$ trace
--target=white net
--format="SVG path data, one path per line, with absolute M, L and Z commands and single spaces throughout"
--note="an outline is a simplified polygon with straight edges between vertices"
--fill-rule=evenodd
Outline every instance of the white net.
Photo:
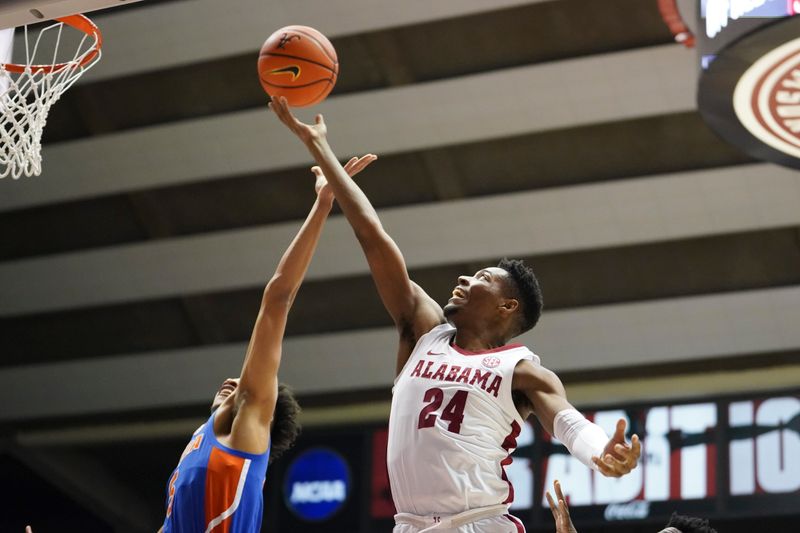
M 39 175 L 41 171 L 41 138 L 50 108 L 79 77 L 99 60 L 101 40 L 99 32 L 86 31 L 96 27 L 84 17 L 76 15 L 31 32 L 27 26 L 23 27 L 21 34 L 24 40 L 24 63 L 19 65 L 0 63 L 0 178 Z M 71 33 L 84 32 L 81 39 L 63 37 L 65 24 Z M 18 42 L 17 48 L 23 48 Z M 65 55 L 68 59 L 62 60 Z

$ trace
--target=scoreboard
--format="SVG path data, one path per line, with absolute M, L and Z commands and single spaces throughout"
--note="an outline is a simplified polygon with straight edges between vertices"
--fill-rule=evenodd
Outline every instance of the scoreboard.
M 625 405 L 580 411 L 611 434 L 619 417 L 628 420 L 629 435 L 636 432 L 642 439 L 642 456 L 639 467 L 622 479 L 606 478 L 573 458 L 562 444 L 543 431 L 532 418 L 517 439 L 518 447 L 506 472 L 514 487 L 513 512 L 532 530 L 552 522 L 544 492 L 558 478 L 569 501 L 571 515 L 579 531 L 582 526 L 609 526 L 615 523 L 667 521 L 673 511 L 709 518 L 748 517 L 800 514 L 800 390 L 766 396 L 759 395 L 684 402 Z M 387 427 L 378 427 L 308 431 L 281 466 L 271 465 L 267 485 L 265 530 L 390 532 L 395 508 L 393 507 L 386 468 Z M 348 463 L 346 468 L 351 474 L 347 492 L 320 489 L 339 482 L 326 472 L 320 479 L 293 480 L 293 461 L 320 447 L 333 450 Z M 327 521 L 301 519 L 292 507 L 298 491 L 318 486 L 314 501 L 342 510 Z
M 800 0 L 702 0 L 699 4 L 697 44 L 701 70 L 697 96 L 699 110 L 704 119 L 719 136 L 756 158 L 800 169 L 800 16 Z

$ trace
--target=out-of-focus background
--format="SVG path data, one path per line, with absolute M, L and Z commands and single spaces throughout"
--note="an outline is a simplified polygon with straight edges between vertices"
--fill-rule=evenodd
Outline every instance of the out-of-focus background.
M 794 531 L 800 508 L 800 173 L 722 140 L 700 113 L 697 97 L 703 53 L 675 41 L 655 0 L 535 0 L 385 1 L 145 0 L 90 13 L 105 37 L 104 58 L 54 105 L 44 131 L 44 171 L 40 177 L 0 180 L 0 483 L 5 486 L 0 531 L 20 531 L 29 522 L 36 532 L 154 532 L 162 522 L 167 479 L 192 431 L 206 419 L 212 395 L 225 377 L 237 376 L 265 282 L 314 199 L 310 156 L 269 112 L 256 72 L 257 52 L 269 33 L 288 24 L 311 25 L 330 37 L 342 64 L 338 82 L 327 102 L 298 114 L 325 113 L 331 144 L 342 159 L 373 151 L 381 158 L 357 178 L 404 253 L 413 278 L 438 301 L 445 302 L 457 279 L 508 255 L 533 264 L 543 287 L 546 310 L 538 327 L 521 338 L 564 380 L 570 401 L 609 429 L 621 414 L 644 440 L 643 465 L 622 481 L 606 481 L 573 460 L 532 422 L 523 432 L 509 475 L 517 490 L 513 510 L 532 532 L 555 530 L 541 491 L 561 479 L 579 531 L 647 532 L 660 530 L 673 510 L 709 518 L 720 532 Z M 338 212 L 331 217 L 289 321 L 280 378 L 294 387 L 303 408 L 304 433 L 293 452 L 269 467 L 263 531 L 390 532 L 393 514 L 383 459 L 397 339 L 351 231 Z M 332 452 L 334 472 L 309 479 L 294 475 L 305 454 L 320 446 Z M 0 10 L 0 27 L 20 25 L 15 8 L 33 9 L 38 2 L 15 0 Z M 676 6 L 700 41 L 699 2 L 683 1 Z M 18 31 L 13 57 L 23 52 Z

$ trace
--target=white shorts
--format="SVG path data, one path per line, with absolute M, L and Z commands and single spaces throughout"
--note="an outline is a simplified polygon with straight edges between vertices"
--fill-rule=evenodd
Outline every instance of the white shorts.
M 437 529 L 435 533 L 525 533 L 525 528 L 520 520 L 510 515 L 502 515 L 493 517 L 485 518 L 466 524 L 456 528 L 446 529 Z M 417 533 L 424 529 L 410 524 L 396 524 L 392 533 Z

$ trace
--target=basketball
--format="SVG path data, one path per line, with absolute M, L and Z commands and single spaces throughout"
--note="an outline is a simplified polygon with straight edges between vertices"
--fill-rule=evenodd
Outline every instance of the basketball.
M 307 107 L 318 103 L 325 99 L 336 83 L 339 67 L 336 51 L 328 39 L 320 32 L 310 27 L 297 25 L 282 27 L 272 34 L 265 42 L 260 51 L 258 62 L 259 79 L 264 89 L 271 97 L 284 96 L 292 107 Z

